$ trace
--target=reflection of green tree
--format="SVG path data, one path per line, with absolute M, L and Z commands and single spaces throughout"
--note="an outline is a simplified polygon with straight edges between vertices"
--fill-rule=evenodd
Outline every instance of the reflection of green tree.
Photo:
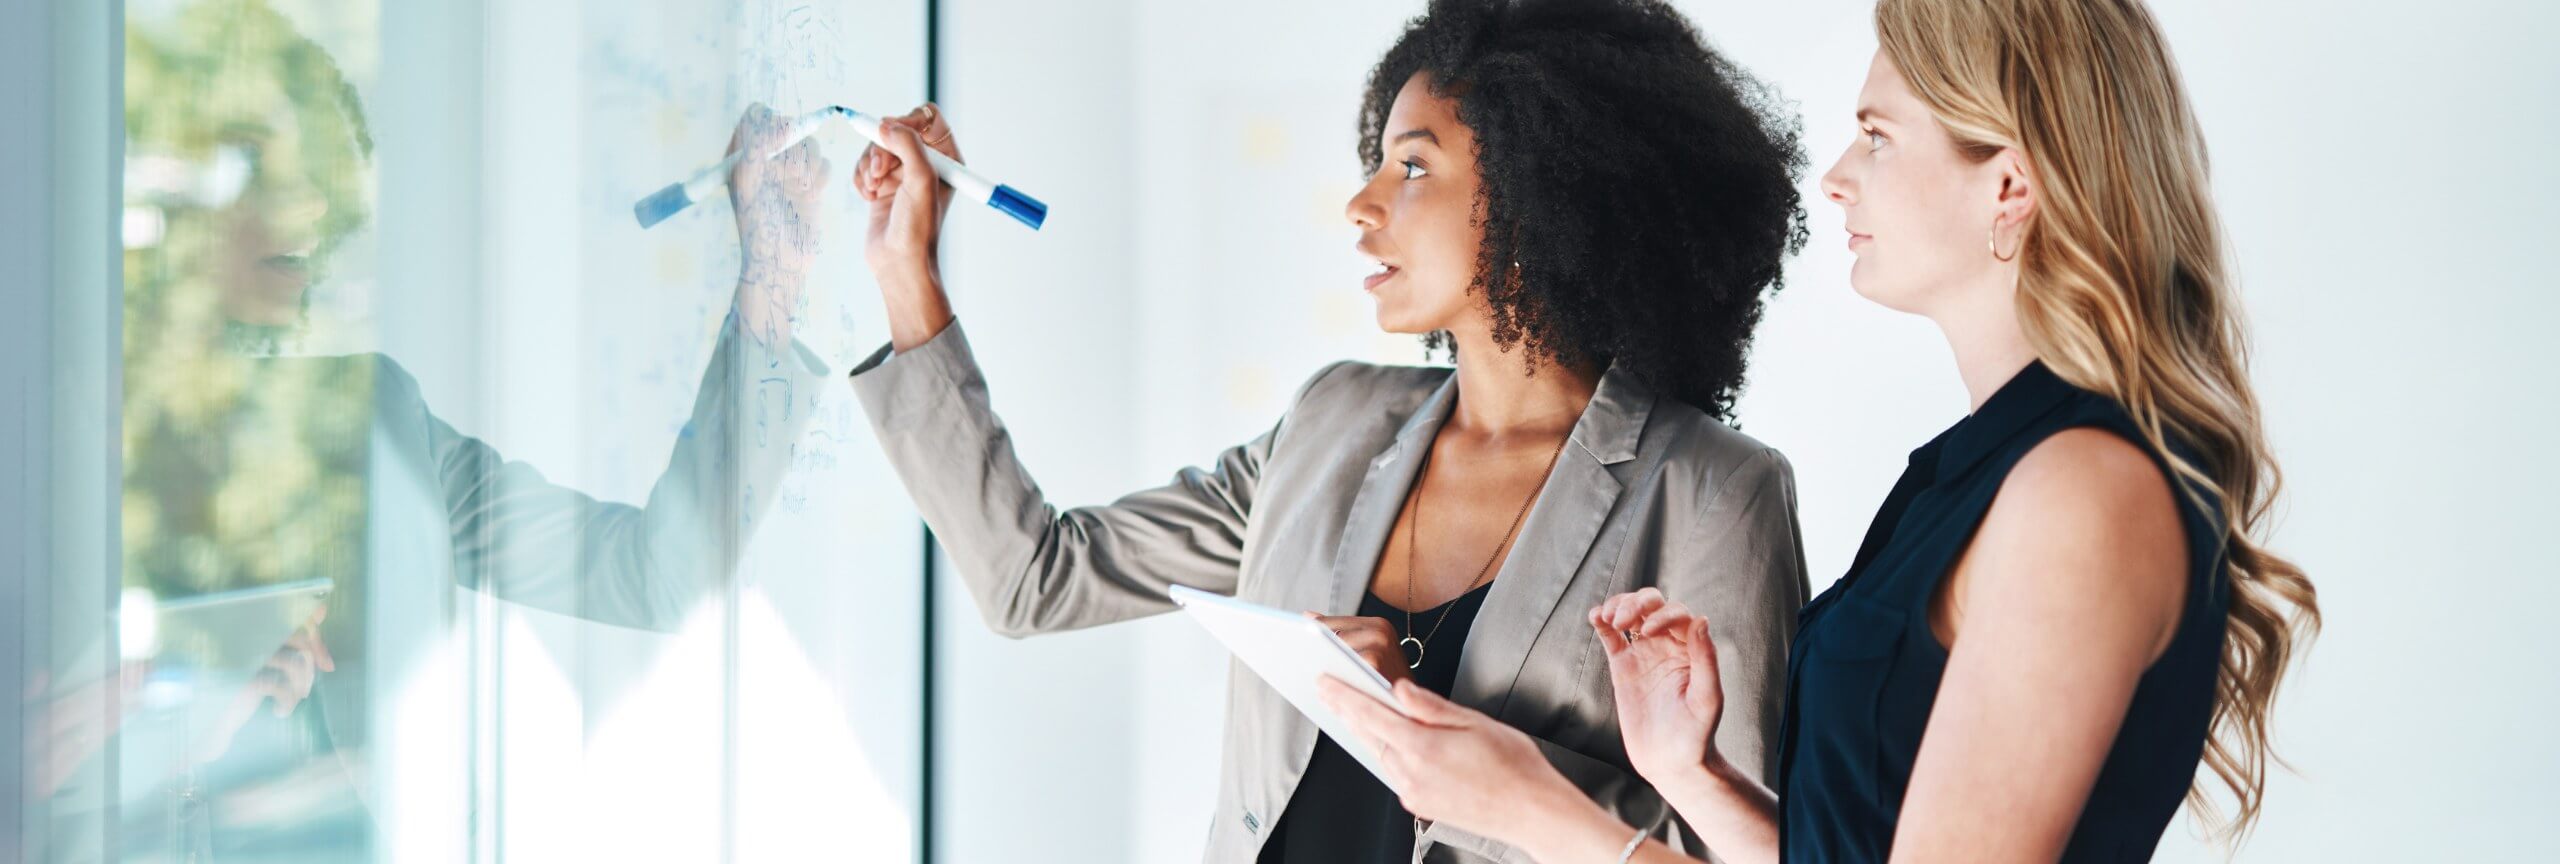
M 244 247 L 240 237 L 299 231 L 318 238 L 310 269 L 316 282 L 333 252 L 369 218 L 371 144 L 353 93 L 334 61 L 261 0 L 190 0 L 159 14 L 134 14 L 127 24 L 125 80 L 129 211 L 157 214 L 163 229 L 125 251 L 123 581 L 167 596 L 326 576 L 348 582 L 364 568 L 365 465 L 372 408 L 370 358 L 258 358 L 292 341 L 294 325 L 244 324 L 226 313 L 225 298 L 241 291 L 241 262 L 267 253 Z M 376 20 L 370 3 L 332 10 L 362 23 Z

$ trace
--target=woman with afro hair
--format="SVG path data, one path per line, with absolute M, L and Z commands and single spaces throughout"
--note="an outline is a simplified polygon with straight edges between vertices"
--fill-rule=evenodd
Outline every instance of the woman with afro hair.
M 1774 751 L 1785 655 L 1806 586 L 1789 463 L 1729 425 L 1763 298 L 1804 236 L 1797 132 L 1761 84 L 1709 48 L 1684 18 L 1655 0 L 1440 0 L 1412 22 L 1372 72 L 1360 115 L 1360 158 L 1368 179 L 1345 208 L 1377 270 L 1366 281 L 1380 327 L 1449 351 L 1454 368 L 1337 363 L 1315 374 L 1270 431 L 1165 484 L 1101 506 L 1061 510 L 1048 504 L 1016 456 L 942 288 L 935 249 L 947 194 L 924 163 L 923 147 L 959 156 L 948 121 L 930 105 L 890 122 L 886 146 L 866 150 L 854 181 L 872 210 L 867 255 L 887 307 L 891 343 L 851 372 L 853 386 L 894 466 L 992 627 L 1009 637 L 1069 630 L 1169 612 L 1177 584 L 1298 611 L 1322 622 L 1384 673 L 1493 715 L 1531 736 L 1544 757 L 1601 808 L 1686 850 L 1698 840 L 1628 763 L 1598 642 L 1580 614 L 1610 595 L 1649 586 L 1717 618 L 1729 714 L 1718 743 L 1756 773 Z M 1359 760 L 1357 743 L 1332 741 L 1268 685 L 1239 666 L 1231 678 L 1220 793 L 1205 859 L 1214 862 L 1522 861 L 1520 851 L 1454 825 L 1418 822 Z

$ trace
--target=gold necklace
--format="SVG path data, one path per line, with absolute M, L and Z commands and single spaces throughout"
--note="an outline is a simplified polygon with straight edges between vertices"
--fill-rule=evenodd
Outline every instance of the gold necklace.
M 1409 642 L 1414 648 L 1408 669 L 1419 669 L 1429 641 L 1454 611 L 1455 601 L 1448 603 L 1429 631 L 1416 638 L 1413 619 L 1416 550 L 1419 545 L 1419 534 L 1422 485 L 1427 481 L 1428 467 L 1436 442 L 1423 453 L 1413 491 L 1409 494 L 1407 511 L 1413 514 L 1408 534 L 1407 579 L 1404 609 L 1406 635 L 1398 642 L 1399 649 Z M 1523 502 L 1502 538 L 1490 553 L 1466 591 L 1459 595 L 1460 600 L 1483 585 L 1494 563 L 1509 544 L 1551 474 L 1564 446 L 1571 439 L 1569 434 L 1560 440 L 1541 475 L 1541 482 Z

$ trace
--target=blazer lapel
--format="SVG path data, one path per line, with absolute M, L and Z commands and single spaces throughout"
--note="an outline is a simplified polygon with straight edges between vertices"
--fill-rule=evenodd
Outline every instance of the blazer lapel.
M 1634 458 L 1654 396 L 1612 367 L 1602 378 L 1522 528 L 1470 630 L 1451 699 L 1498 718 L 1539 634 L 1544 630 L 1610 516 L 1623 486 L 1608 467 Z
M 1456 376 L 1452 373 L 1436 388 L 1399 430 L 1390 448 L 1372 458 L 1351 505 L 1333 567 L 1333 582 L 1324 615 L 1350 615 L 1357 610 L 1383 549 L 1415 480 L 1421 458 L 1444 423 L 1454 404 Z

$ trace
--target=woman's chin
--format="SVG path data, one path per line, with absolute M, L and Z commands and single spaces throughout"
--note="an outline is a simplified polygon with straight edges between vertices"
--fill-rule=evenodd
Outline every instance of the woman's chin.
M 1377 317 L 1377 325 L 1381 332 L 1392 334 L 1421 336 L 1442 328 L 1432 326 L 1401 316 L 1392 316 L 1382 311 Z
M 1851 284 L 1853 291 L 1863 298 L 1893 311 L 1909 314 L 1925 315 L 1924 306 L 1915 292 L 1896 285 L 1878 285 L 1875 280 L 1860 280 L 1853 278 Z
M 1443 327 L 1430 316 L 1417 314 L 1408 305 L 1383 297 L 1374 297 L 1376 326 L 1383 332 L 1392 334 L 1423 335 Z
M 275 327 L 292 326 L 299 322 L 301 315 L 301 290 L 297 289 L 290 292 L 269 292 L 259 295 L 252 295 L 246 292 L 225 296 L 221 305 L 222 313 L 231 321 L 252 326 Z
M 1849 281 L 1853 292 L 1865 299 L 1896 311 L 1913 312 L 1907 291 L 1862 259 L 1853 265 Z

